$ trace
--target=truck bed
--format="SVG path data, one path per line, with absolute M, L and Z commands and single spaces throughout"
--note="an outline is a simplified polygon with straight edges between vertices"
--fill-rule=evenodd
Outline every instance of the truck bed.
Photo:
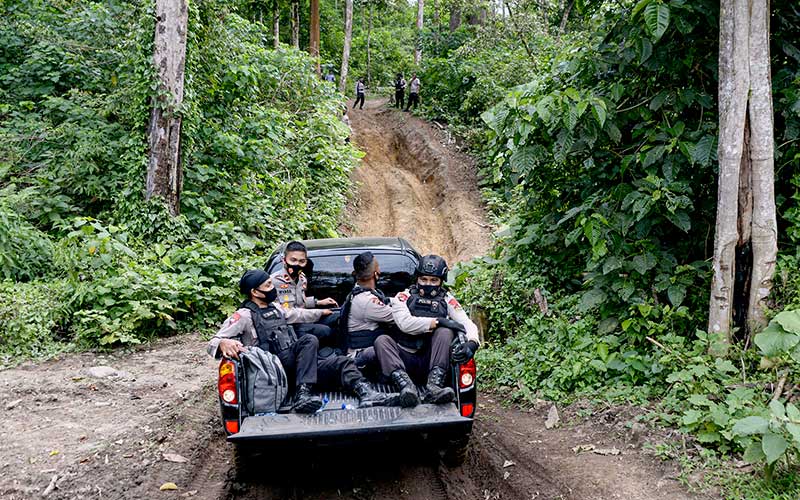
M 423 432 L 430 430 L 447 430 L 447 433 L 462 434 L 470 432 L 473 420 L 461 416 L 455 403 L 439 405 L 421 404 L 413 408 L 387 407 L 358 408 L 358 399 L 342 392 L 326 392 L 319 395 L 328 400 L 321 410 L 314 414 L 278 413 L 251 416 L 244 419 L 239 432 L 228 436 L 228 441 L 236 443 L 246 443 L 258 441 L 304 440 L 315 441 L 365 435 L 377 435 L 410 431 Z M 375 387 L 386 392 L 386 387 Z

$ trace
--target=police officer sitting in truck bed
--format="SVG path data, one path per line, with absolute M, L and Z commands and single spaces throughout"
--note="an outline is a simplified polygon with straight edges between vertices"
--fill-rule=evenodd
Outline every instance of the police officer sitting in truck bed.
M 278 300 L 284 309 L 300 308 L 313 309 L 319 307 L 334 307 L 339 306 L 333 298 L 327 298 L 318 300 L 314 297 L 306 295 L 308 281 L 304 271 L 309 263 L 306 246 L 297 241 L 291 241 L 285 247 L 283 260 L 284 268 L 273 273 L 270 277 L 278 292 Z M 338 324 L 339 312 L 329 313 L 308 322 L 304 320 L 294 327 L 299 337 L 309 333 L 318 338 L 323 346 L 332 335 L 332 329 Z
M 393 336 L 383 335 L 375 340 L 374 351 L 384 376 L 389 377 L 400 392 L 401 405 L 406 407 L 415 406 L 421 401 L 413 380 L 424 381 L 427 374 L 427 381 L 422 402 L 439 404 L 453 401 L 455 396 L 453 389 L 444 385 L 450 361 L 461 364 L 472 358 L 479 345 L 478 329 L 465 312 L 455 297 L 443 287 L 448 270 L 445 260 L 438 255 L 428 255 L 421 258 L 416 269 L 416 284 L 404 291 L 397 294 L 391 302 L 391 309 L 394 322 L 400 331 Z M 456 336 L 456 331 L 463 331 L 465 335 Z
M 215 358 L 222 356 L 238 359 L 238 354 L 250 346 L 257 346 L 276 355 L 280 360 L 289 378 L 296 386 L 293 410 L 299 413 L 314 413 L 322 407 L 323 401 L 312 393 L 313 385 L 319 384 L 336 387 L 342 386 L 358 395 L 362 407 L 396 404 L 398 394 L 386 394 L 375 391 L 356 366 L 353 360 L 345 356 L 318 357 L 319 340 L 313 335 L 296 336 L 291 324 L 319 317 L 319 310 L 310 310 L 299 308 L 284 309 L 277 304 L 277 291 L 267 273 L 261 270 L 248 270 L 239 281 L 240 292 L 247 297 L 238 310 L 224 322 L 221 328 L 208 344 L 208 353 Z

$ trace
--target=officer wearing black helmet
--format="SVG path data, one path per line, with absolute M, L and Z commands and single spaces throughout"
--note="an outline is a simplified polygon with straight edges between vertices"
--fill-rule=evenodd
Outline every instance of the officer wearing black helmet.
M 421 402 L 426 403 L 448 403 L 456 398 L 453 389 L 444 385 L 450 362 L 463 363 L 472 358 L 479 345 L 478 328 L 470 319 L 457 300 L 443 285 L 447 278 L 448 267 L 444 259 L 436 255 L 428 255 L 421 258 L 416 271 L 416 284 L 404 291 L 397 294 L 391 302 L 392 317 L 399 331 L 392 335 L 382 335 L 375 340 L 374 351 L 384 376 L 389 377 L 400 391 L 401 406 L 414 406 L 421 401 L 414 382 L 425 382 L 425 389 Z
M 251 346 L 257 346 L 276 355 L 296 387 L 293 409 L 299 413 L 313 413 L 321 408 L 324 402 L 311 392 L 316 384 L 340 386 L 352 391 L 358 396 L 362 407 L 396 404 L 397 394 L 386 394 L 375 391 L 356 366 L 353 359 L 343 356 L 318 357 L 319 340 L 314 335 L 303 335 L 298 338 L 291 325 L 314 318 L 316 311 L 309 309 L 280 307 L 277 298 L 277 291 L 269 275 L 261 270 L 248 270 L 242 277 L 239 283 L 240 292 L 247 298 L 233 315 L 225 321 L 219 331 L 209 342 L 207 352 L 215 358 L 223 356 L 238 359 L 238 354 Z

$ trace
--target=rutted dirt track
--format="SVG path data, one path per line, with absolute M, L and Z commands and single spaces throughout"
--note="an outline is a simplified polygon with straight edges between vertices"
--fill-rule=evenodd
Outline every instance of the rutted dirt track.
M 261 480 L 245 480 L 234 473 L 234 453 L 221 432 L 213 378 L 216 364 L 205 355 L 203 341 L 196 335 L 182 335 L 128 352 L 71 354 L 43 363 L 30 363 L 0 373 L 0 499 L 46 498 L 67 499 L 81 498 L 318 499 L 340 498 L 351 499 L 616 499 L 671 500 L 692 498 L 677 481 L 675 467 L 657 461 L 641 449 L 649 431 L 629 424 L 630 416 L 613 408 L 594 414 L 592 420 L 572 423 L 562 416 L 562 427 L 546 430 L 544 423 L 550 404 L 526 411 L 502 408 L 503 395 L 483 395 L 479 407 L 467 464 L 451 470 L 439 464 L 436 454 L 418 441 L 314 450 L 313 454 L 287 452 L 257 465 Z M 351 112 L 357 143 L 368 152 L 362 166 L 353 176 L 362 184 L 351 217 L 355 235 L 402 235 L 423 252 L 438 252 L 454 262 L 482 254 L 489 246 L 489 233 L 475 188 L 474 167 L 463 155 L 448 149 L 439 130 L 407 114 L 384 108 L 382 102 L 370 101 L 364 111 Z M 578 445 L 591 445 L 607 454 L 573 452 Z M 158 491 L 161 484 L 174 482 L 178 490 Z M 114 367 L 105 373 L 89 369 L 101 365 Z

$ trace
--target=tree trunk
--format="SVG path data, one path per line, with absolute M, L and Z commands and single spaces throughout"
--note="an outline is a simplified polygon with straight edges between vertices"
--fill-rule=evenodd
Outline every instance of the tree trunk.
M 320 40 L 320 33 L 319 0 L 310 0 L 310 20 L 309 27 L 310 35 L 309 52 L 315 61 L 316 72 L 319 77 L 321 73 L 319 56 Z
M 571 0 L 566 6 L 563 10 L 563 12 L 557 36 L 557 40 L 564 34 L 569 17 L 570 14 L 575 2 L 574 0 Z
M 451 33 L 455 31 L 460 27 L 461 23 L 461 5 L 459 0 L 454 0 L 450 8 L 449 26 L 449 30 Z
M 368 25 L 367 33 L 366 48 L 366 55 L 367 61 L 366 65 L 367 79 L 367 88 L 371 87 L 371 34 L 373 23 L 373 6 L 374 2 L 370 0 L 369 4 Z
M 159 83 L 159 93 L 154 99 L 149 128 L 149 160 L 146 178 L 146 200 L 156 196 L 164 199 L 171 215 L 178 215 L 180 211 L 180 193 L 182 185 L 182 176 L 180 152 L 181 116 L 178 112 L 183 99 L 185 62 L 188 19 L 187 0 L 157 0 L 154 48 L 154 63 L 158 71 Z
M 278 0 L 272 0 L 272 10 L 273 32 L 273 45 L 275 49 L 278 49 L 280 44 L 280 11 L 278 3 Z
M 418 3 L 416 23 L 417 37 L 415 51 L 414 61 L 415 65 L 419 65 L 421 61 L 422 51 L 422 38 L 423 18 L 424 0 L 417 0 Z
M 299 49 L 299 43 L 300 15 L 300 11 L 299 0 L 291 0 L 291 40 L 292 46 Z
M 346 93 L 346 89 L 349 66 L 349 60 L 352 38 L 352 26 L 353 4 L 353 0 L 345 0 L 345 15 L 344 40 L 341 69 L 340 74 L 339 91 L 344 94 Z
M 769 0 L 739 0 L 720 0 L 719 106 L 719 182 L 712 283 L 709 314 L 709 332 L 715 335 L 723 346 L 732 342 L 733 327 L 741 327 L 748 333 L 765 325 L 764 301 L 770 292 L 777 250 L 777 232 L 774 195 L 774 152 L 769 50 Z M 748 305 L 740 308 L 744 313 L 733 322 L 733 313 L 737 303 Z M 741 278 L 742 285 L 735 287 L 735 274 L 750 274 Z M 725 354 L 726 348 L 714 354 Z

